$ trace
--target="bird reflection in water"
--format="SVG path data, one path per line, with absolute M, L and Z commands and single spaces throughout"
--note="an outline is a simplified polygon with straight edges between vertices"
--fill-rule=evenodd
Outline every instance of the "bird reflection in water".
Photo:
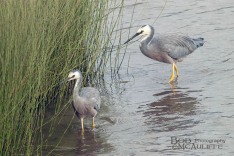
M 93 130 L 89 129 L 91 130 L 84 130 L 86 131 L 82 132 L 82 135 L 80 135 L 78 134 L 75 152 L 78 155 L 85 154 L 83 155 L 95 154 L 97 152 L 99 153 L 101 149 L 103 153 L 109 152 L 113 150 L 113 147 L 109 144 L 106 142 L 105 137 L 100 135 L 100 134 L 97 130 Z
M 199 103 L 197 99 L 198 98 L 190 97 L 189 94 L 190 91 L 184 91 L 187 89 L 183 88 L 174 88 L 171 90 L 165 90 L 162 92 L 153 95 L 157 97 L 163 97 L 157 101 L 150 103 L 146 105 L 147 109 L 143 110 L 144 117 L 146 118 L 146 122 L 145 123 L 151 127 L 152 126 L 153 130 L 160 131 L 167 131 L 180 130 L 185 129 L 189 127 L 192 127 L 199 123 L 199 121 L 196 121 L 191 117 L 197 114 L 197 106 Z
M 56 155 L 95 155 L 95 153 L 103 153 L 101 154 L 109 153 L 113 151 L 113 147 L 108 143 L 104 132 L 100 130 L 94 130 L 86 128 L 83 131 L 73 127 L 74 129 L 70 129 L 68 133 L 67 132 L 61 141 L 59 146 L 58 144 L 54 149 L 47 149 L 44 153 L 46 156 L 49 152 L 49 154 Z M 75 130 L 75 129 L 76 129 L 76 133 Z

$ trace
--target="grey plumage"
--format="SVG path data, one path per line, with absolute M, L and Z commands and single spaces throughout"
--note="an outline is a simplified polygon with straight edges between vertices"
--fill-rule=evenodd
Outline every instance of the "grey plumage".
M 161 34 L 163 35 L 157 34 L 154 38 L 154 29 L 152 26 L 148 25 L 144 25 L 138 30 L 136 34 L 125 42 L 126 43 L 128 42 L 137 36 L 145 36 L 141 41 L 140 48 L 141 52 L 146 56 L 157 61 L 167 63 L 173 64 L 173 69 L 171 79 L 170 77 L 170 82 L 175 79 L 174 78 L 174 70 L 176 70 L 176 73 L 178 77 L 178 69 L 175 63 L 181 61 L 185 57 L 193 52 L 199 47 L 203 46 L 204 42 L 204 38 L 192 38 L 188 36 L 181 35 L 175 34 Z
M 100 95 L 98 90 L 92 87 L 85 87 L 81 88 L 82 80 L 82 75 L 80 71 L 76 70 L 75 70 L 71 72 L 70 72 L 68 76 L 67 81 L 76 80 L 76 82 L 73 91 L 73 107 L 76 114 L 81 120 L 82 129 L 83 131 L 83 119 L 88 116 L 89 116 L 93 117 L 93 122 L 92 126 L 94 129 L 94 118 L 96 116 L 97 112 L 100 108 L 101 100 Z
M 97 89 L 90 87 L 84 87 L 82 88 L 81 88 L 79 93 L 76 92 L 73 93 L 73 106 L 76 113 L 79 118 L 85 118 L 85 117 L 90 115 L 91 117 L 95 117 L 97 113 L 97 112 L 100 108 L 101 98 L 100 100 L 100 95 Z M 79 97 L 78 95 L 79 94 Z
M 157 53 L 164 52 L 166 53 L 172 58 L 176 61 L 183 58 L 188 55 L 190 54 L 199 47 L 203 45 L 203 39 L 201 38 L 193 39 L 187 36 L 184 36 L 176 34 L 169 34 L 167 35 L 161 35 L 154 37 L 148 45 L 148 48 L 151 50 L 156 52 Z M 151 44 L 152 43 L 154 44 Z

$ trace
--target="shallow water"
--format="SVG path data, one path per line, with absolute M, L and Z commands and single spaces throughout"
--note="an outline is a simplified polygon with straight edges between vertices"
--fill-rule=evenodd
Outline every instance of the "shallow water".
M 96 123 L 97 127 L 94 131 L 90 130 L 91 119 L 85 119 L 85 125 L 86 129 L 84 135 L 81 135 L 79 120 L 73 116 L 73 112 L 71 106 L 66 112 L 60 126 L 52 139 L 56 142 L 63 133 L 62 128 L 67 126 L 71 120 L 71 125 L 58 146 L 53 153 L 63 155 L 189 155 L 208 155 L 212 156 L 217 155 L 234 155 L 234 149 L 232 148 L 234 144 L 234 82 L 233 84 L 234 76 L 234 17 L 234 4 L 233 0 L 214 1 L 210 0 L 201 1 L 195 0 L 172 0 L 168 1 L 164 10 L 159 18 L 154 22 L 164 5 L 164 1 L 150 1 L 140 0 L 136 1 L 127 1 L 124 11 L 123 24 L 123 28 L 129 27 L 132 18 L 132 28 L 129 30 L 132 36 L 141 25 L 150 24 L 154 26 L 157 33 L 175 32 L 179 32 L 193 36 L 201 36 L 205 38 L 206 42 L 204 46 L 198 49 L 178 64 L 179 72 L 179 77 L 172 87 L 168 82 L 171 71 L 171 65 L 157 62 L 146 57 L 139 50 L 139 42 L 133 43 L 126 48 L 126 55 L 118 75 L 113 79 L 109 70 L 105 76 L 105 82 L 102 84 L 104 93 L 102 108 L 96 118 Z M 129 37 L 126 29 L 123 37 L 123 43 Z M 200 147 L 200 149 L 195 149 L 192 145 Z M 124 47 L 121 54 L 125 53 Z M 134 14 L 133 18 L 131 17 L 134 10 Z M 181 148 L 187 145 L 186 149 Z

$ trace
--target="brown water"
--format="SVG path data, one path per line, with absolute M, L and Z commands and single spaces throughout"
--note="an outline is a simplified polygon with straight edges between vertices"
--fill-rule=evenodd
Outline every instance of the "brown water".
M 58 146 L 52 153 L 62 155 L 179 155 L 221 155 L 230 156 L 234 155 L 234 44 L 234 0 L 186 0 L 168 0 L 165 8 L 160 17 L 154 22 L 164 5 L 164 1 L 152 0 L 137 0 L 139 1 L 127 0 L 124 10 L 123 28 L 129 27 L 131 23 L 130 35 L 133 35 L 141 25 L 150 24 L 154 26 L 157 33 L 175 32 L 179 32 L 193 36 L 200 36 L 204 37 L 206 41 L 205 45 L 186 58 L 178 66 L 180 75 L 177 82 L 172 87 L 168 82 L 171 71 L 171 65 L 160 63 L 146 57 L 139 51 L 139 42 L 135 42 L 127 47 L 125 57 L 118 75 L 113 79 L 109 70 L 105 76 L 105 81 L 101 86 L 105 86 L 102 107 L 96 119 L 97 128 L 93 131 L 90 129 L 91 119 L 85 120 L 86 133 L 82 136 L 80 130 L 80 122 L 73 114 L 71 106 L 64 116 L 63 120 L 56 132 L 56 137 L 52 137 L 52 141 L 56 142 L 64 133 L 62 129 L 67 126 L 72 119 L 71 125 Z M 127 40 L 128 36 L 127 29 L 122 37 L 123 42 Z M 175 138 L 180 139 L 180 143 L 175 144 Z M 123 48 L 120 57 L 125 53 L 125 49 Z M 198 146 L 199 150 L 192 146 Z M 185 146 L 186 149 L 180 149 Z M 133 9 L 134 13 L 132 18 Z

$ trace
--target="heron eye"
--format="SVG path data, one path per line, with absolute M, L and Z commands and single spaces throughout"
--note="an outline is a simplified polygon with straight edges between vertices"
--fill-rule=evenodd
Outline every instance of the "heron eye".
M 74 78 L 76 76 L 74 75 L 70 78 Z

